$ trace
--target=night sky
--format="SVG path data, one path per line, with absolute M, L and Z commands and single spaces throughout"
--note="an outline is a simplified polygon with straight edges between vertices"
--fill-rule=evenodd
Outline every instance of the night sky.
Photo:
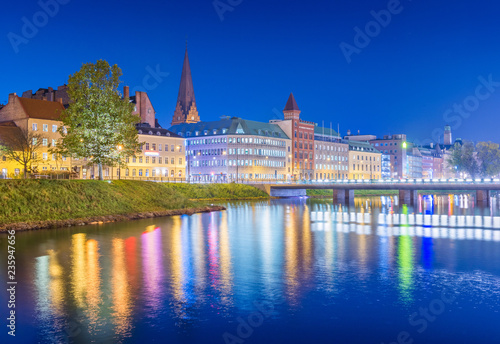
M 202 120 L 215 120 L 224 115 L 264 121 L 279 117 L 290 92 L 294 93 L 304 119 L 338 127 L 344 135 L 347 129 L 378 135 L 406 133 L 410 139 L 424 142 L 440 135 L 439 130 L 447 124 L 452 125 L 454 138 L 499 141 L 500 75 L 500 4 L 493 0 L 458 1 L 454 0 L 427 1 L 419 0 L 364 1 L 221 0 L 218 14 L 212 0 L 124 1 L 64 0 L 52 17 L 41 14 L 42 8 L 36 1 L 17 0 L 2 3 L 1 39 L 0 102 L 5 103 L 9 93 L 60 85 L 84 63 L 104 59 L 121 67 L 124 73 L 122 80 L 133 89 L 146 87 L 162 126 L 168 127 L 175 108 L 185 46 L 187 36 L 198 109 Z M 388 24 L 373 25 L 374 16 L 370 13 L 389 9 L 393 11 Z M 23 37 L 23 17 L 33 24 L 34 18 L 40 27 Z M 370 42 L 359 39 L 355 48 L 355 26 L 365 34 L 368 25 Z M 157 84 L 143 84 L 144 78 L 158 68 Z M 339 47 L 343 42 L 357 50 L 347 58 Z M 461 110 L 453 104 L 462 105 L 467 105 Z

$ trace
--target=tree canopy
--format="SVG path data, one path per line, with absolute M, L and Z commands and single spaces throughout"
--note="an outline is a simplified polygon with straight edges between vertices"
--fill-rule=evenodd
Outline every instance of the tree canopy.
M 464 173 L 473 178 L 480 177 L 484 178 L 496 176 L 500 173 L 500 153 L 499 144 L 488 142 L 478 142 L 475 146 L 471 141 L 466 141 L 462 144 L 456 143 L 452 150 L 448 163 L 449 162 L 450 166 L 460 173 Z
M 61 139 L 57 146 L 57 153 L 67 156 L 79 158 L 87 158 L 89 162 L 99 166 L 99 177 L 102 181 L 102 166 L 125 166 L 126 157 L 135 155 L 140 148 L 137 131 L 135 125 L 140 121 L 139 117 L 133 114 L 133 106 L 128 99 L 123 99 L 118 90 L 122 73 L 121 69 L 116 65 L 110 66 L 108 62 L 103 60 L 99 60 L 95 63 L 89 63 L 83 64 L 80 70 L 69 77 L 68 90 L 71 102 L 68 108 L 62 116 L 63 125 L 59 129 Z

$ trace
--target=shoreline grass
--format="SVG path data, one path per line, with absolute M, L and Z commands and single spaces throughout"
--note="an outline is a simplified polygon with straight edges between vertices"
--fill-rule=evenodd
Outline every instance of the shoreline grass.
M 105 181 L 83 180 L 70 181 L 64 180 L 0 180 L 0 229 L 10 224 L 21 223 L 36 223 L 46 221 L 63 221 L 81 219 L 91 219 L 109 216 L 124 216 L 141 214 L 160 213 L 174 210 L 205 209 L 206 201 L 227 200 L 236 200 L 252 198 L 270 198 L 265 192 L 251 186 L 235 184 L 207 184 L 201 185 L 156 183 L 139 181 L 117 180 L 110 182 Z

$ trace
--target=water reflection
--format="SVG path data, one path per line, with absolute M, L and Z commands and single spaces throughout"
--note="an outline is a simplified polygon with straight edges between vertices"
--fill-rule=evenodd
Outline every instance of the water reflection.
M 34 265 L 22 265 L 33 277 L 35 329 L 41 336 L 53 342 L 65 341 L 69 318 L 82 325 L 75 342 L 123 342 L 152 328 L 159 334 L 176 335 L 180 342 L 197 342 L 186 334 L 195 332 L 207 342 L 220 339 L 221 326 L 227 326 L 228 320 L 254 311 L 253 302 L 262 299 L 281 304 L 281 298 L 287 302 L 272 317 L 277 323 L 290 321 L 290 314 L 319 322 L 326 306 L 330 315 L 339 321 L 355 307 L 356 313 L 367 314 L 376 310 L 383 319 L 385 313 L 392 312 L 394 317 L 403 318 L 419 306 L 426 293 L 441 292 L 440 278 L 446 274 L 482 272 L 491 280 L 500 276 L 497 262 L 500 258 L 500 222 L 499 203 L 495 200 L 486 208 L 475 207 L 469 195 L 422 195 L 415 206 L 400 205 L 396 196 L 357 198 L 353 207 L 331 203 L 327 200 L 297 199 L 230 203 L 226 212 L 148 220 L 105 226 L 80 228 L 68 238 L 59 231 L 40 233 L 20 233 L 19 240 L 32 247 L 47 247 L 38 258 L 30 254 L 36 250 L 24 250 L 25 259 L 33 259 Z M 480 286 L 489 293 L 482 296 L 487 299 L 494 291 Z M 475 309 L 466 303 L 464 309 Z M 376 295 L 375 299 L 367 299 L 368 295 Z M 383 299 L 383 306 L 378 304 L 378 299 Z M 389 314 L 383 320 L 390 323 Z

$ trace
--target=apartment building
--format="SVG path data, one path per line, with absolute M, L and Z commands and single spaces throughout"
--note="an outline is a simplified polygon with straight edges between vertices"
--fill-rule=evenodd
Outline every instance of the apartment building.
M 381 179 L 381 158 L 382 154 L 367 142 L 348 140 L 349 152 L 349 179 Z

